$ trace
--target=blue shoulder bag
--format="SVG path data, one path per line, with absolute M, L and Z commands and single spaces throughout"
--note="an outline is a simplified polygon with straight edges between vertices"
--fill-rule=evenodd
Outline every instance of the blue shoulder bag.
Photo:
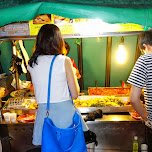
M 87 152 L 87 148 L 86 146 L 83 132 L 82 127 L 80 116 L 78 112 L 75 112 L 73 119 L 73 123 L 69 127 L 65 129 L 59 128 L 54 125 L 52 121 L 48 116 L 49 116 L 49 110 L 50 98 L 51 80 L 51 74 L 54 61 L 56 57 L 57 56 L 54 56 L 51 63 L 50 67 L 49 78 L 48 88 L 47 107 L 47 114 L 45 119 L 44 120 L 42 135 L 42 145 L 41 152 Z M 71 97 L 71 92 L 70 95 Z M 72 102 L 73 104 L 73 99 Z M 69 91 L 70 93 L 70 90 Z

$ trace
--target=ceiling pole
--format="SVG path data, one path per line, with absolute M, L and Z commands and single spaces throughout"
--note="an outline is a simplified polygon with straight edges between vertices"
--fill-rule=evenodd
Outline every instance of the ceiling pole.
M 141 31 L 130 31 L 126 32 L 105 32 L 101 34 L 97 34 L 88 36 L 88 35 L 72 34 L 64 34 L 62 35 L 64 39 L 71 38 L 81 38 L 96 37 L 105 37 L 120 36 L 129 36 L 134 35 L 132 36 L 137 35 L 139 35 L 143 32 Z M 0 36 L 0 44 L 2 40 L 3 41 L 19 40 L 28 40 L 32 39 L 32 40 L 36 39 L 36 35 L 34 36 L 28 35 L 28 36 L 26 35 L 24 36 Z
M 106 58 L 106 74 L 105 87 L 110 87 L 110 77 L 111 63 L 111 51 L 112 41 L 112 37 L 107 37 L 107 45 Z
M 139 58 L 141 54 L 139 46 L 139 41 L 141 36 L 140 34 L 137 38 L 136 50 L 135 59 L 135 64 L 137 60 Z
M 78 67 L 81 77 L 79 80 L 80 90 L 84 90 L 84 86 L 83 77 L 83 61 L 82 48 L 82 38 L 80 38 L 81 42 L 80 44 L 77 44 L 78 54 Z

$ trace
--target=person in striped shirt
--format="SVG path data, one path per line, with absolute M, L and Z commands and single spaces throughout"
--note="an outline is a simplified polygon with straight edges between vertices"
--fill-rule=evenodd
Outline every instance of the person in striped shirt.
M 141 36 L 139 43 L 140 48 L 144 53 L 144 55 L 141 55 L 138 59 L 127 81 L 128 83 L 132 84 L 132 86 L 130 96 L 130 101 L 132 105 L 136 111 L 142 118 L 145 123 L 146 127 L 146 138 L 148 146 L 148 151 L 151 152 L 152 152 L 152 30 L 147 30 L 149 31 L 144 31 Z M 145 105 L 145 109 L 143 106 L 141 102 L 140 103 L 140 98 L 142 91 L 142 87 L 144 90 L 144 95 Z

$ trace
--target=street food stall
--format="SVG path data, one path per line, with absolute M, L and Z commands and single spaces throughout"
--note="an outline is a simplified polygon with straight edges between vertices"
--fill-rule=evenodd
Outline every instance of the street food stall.
M 86 122 L 90 130 L 96 133 L 97 137 L 98 145 L 97 147 L 91 147 L 91 150 L 100 151 L 102 150 L 106 151 L 111 150 L 115 151 L 128 150 L 132 150 L 132 141 L 134 136 L 138 136 L 139 140 L 139 144 L 145 143 L 145 128 L 144 124 L 141 120 L 141 117 L 134 113 L 132 106 L 128 102 L 128 96 L 114 96 L 116 95 L 111 96 L 89 95 L 83 95 L 74 101 L 75 104 L 81 112 L 84 119 L 88 118 L 87 116 L 95 111 L 102 110 L 102 114 L 97 118 L 89 117 Z M 37 109 L 37 105 L 34 97 L 17 97 L 15 98 L 9 98 L 5 104 L 2 110 L 2 116 L 8 112 L 13 113 L 17 113 L 17 119 L 14 123 L 12 120 L 8 122 L 3 119 L 0 126 L 1 128 L 1 136 L 10 138 L 4 140 L 10 143 L 13 151 L 20 151 L 27 150 L 35 148 L 32 144 L 32 132 Z
M 17 50 L 21 49 L 22 53 L 25 58 L 25 66 L 28 58 L 23 52 L 24 48 L 22 44 L 24 40 L 32 40 L 36 38 L 36 35 L 41 26 L 46 23 L 56 24 L 61 29 L 64 39 L 69 40 L 73 38 L 76 44 L 78 53 L 77 62 L 80 73 L 82 77 L 79 81 L 81 92 L 79 98 L 73 101 L 82 114 L 85 119 L 88 114 L 100 109 L 104 114 L 99 118 L 86 122 L 90 130 L 96 133 L 98 144 L 95 148 L 89 149 L 96 152 L 103 151 L 132 151 L 133 136 L 138 136 L 139 147 L 143 143 L 145 143 L 145 127 L 143 122 L 139 116 L 135 113 L 133 108 L 130 104 L 129 100 L 130 86 L 121 82 L 119 86 L 114 84 L 111 80 L 112 70 L 111 71 L 112 61 L 111 62 L 112 54 L 112 37 L 119 37 L 122 43 L 124 36 L 136 36 L 135 56 L 132 60 L 132 66 L 139 56 L 140 52 L 137 43 L 138 45 L 139 36 L 141 32 L 149 27 L 152 21 L 146 22 L 146 24 L 139 21 L 136 22 L 127 17 L 121 18 L 120 19 L 121 24 L 107 24 L 109 23 L 116 23 L 119 16 L 118 13 L 121 9 L 108 8 L 108 3 L 106 7 L 87 6 L 86 4 L 82 9 L 81 4 L 64 4 L 56 3 L 42 2 L 40 3 L 33 3 L 27 4 L 21 8 L 27 12 L 27 16 L 22 15 L 22 18 L 15 19 L 16 15 L 11 14 L 12 17 L 10 21 L 5 17 L 5 21 L 2 16 L 3 22 L 0 23 L 0 40 L 1 46 L 4 41 L 10 41 L 12 46 L 12 55 Z M 38 105 L 36 102 L 33 89 L 30 82 L 20 82 L 18 69 L 15 66 L 13 73 L 15 81 L 14 84 L 16 90 L 9 90 L 10 97 L 4 103 L 1 111 L 2 115 L 8 112 L 13 113 L 17 113 L 17 118 L 15 122 L 9 120 L 7 123 L 4 119 L 1 119 L 0 132 L 3 147 L 7 148 L 5 152 L 9 151 L 16 152 L 24 152 L 37 147 L 32 145 L 32 134 L 34 122 Z M 97 38 L 97 41 L 106 40 L 105 59 L 104 61 L 105 69 L 104 81 L 100 84 L 100 79 L 98 79 L 98 86 L 96 79 L 90 78 L 89 83 L 86 79 L 86 75 L 87 71 L 84 67 L 85 53 L 84 55 L 85 38 Z M 31 16 L 31 14 L 27 8 L 38 8 L 39 10 L 35 16 Z M 104 17 L 99 13 L 106 12 L 109 14 L 113 13 L 113 17 L 116 17 L 114 22 L 111 17 Z M 52 9 L 48 13 L 48 8 L 53 8 L 62 6 L 62 9 L 58 11 Z M 16 4 L 12 9 L 16 9 L 20 11 L 20 4 Z M 44 18 L 40 14 L 45 14 L 46 19 L 44 23 Z M 99 19 L 93 19 L 98 13 Z M 107 23 L 100 22 L 101 17 Z M 16 21 L 23 21 L 11 24 L 7 24 Z M 70 17 L 70 15 L 72 8 L 75 8 Z M 69 14 L 64 11 L 64 9 L 69 10 Z M 132 14 L 131 9 L 128 8 L 130 14 Z M 46 13 L 43 9 L 47 6 Z M 136 11 L 143 15 L 137 8 Z M 149 14 L 143 14 L 147 17 L 148 19 Z M 89 49 L 87 54 L 92 53 Z M 134 13 L 134 18 L 138 13 Z M 120 76 L 125 74 L 120 72 Z M 99 9 L 94 12 L 95 8 Z M 86 29 L 88 25 L 89 30 Z M 122 14 L 125 16 L 127 13 Z M 76 15 L 73 13 L 77 12 Z M 127 71 L 130 71 L 132 67 L 131 68 Z M 79 19 L 80 17 L 84 19 Z

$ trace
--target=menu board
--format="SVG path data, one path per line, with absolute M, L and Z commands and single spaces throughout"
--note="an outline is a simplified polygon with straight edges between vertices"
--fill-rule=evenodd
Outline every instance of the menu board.
M 34 19 L 29 21 L 29 23 L 30 35 L 37 35 L 39 31 L 40 28 L 45 24 L 53 24 L 53 22 L 52 15 L 50 14 L 45 14 L 43 15 L 39 15 L 34 18 Z
M 62 34 L 77 35 L 83 36 L 83 35 L 87 36 L 96 35 L 100 35 L 107 32 L 119 32 L 138 31 L 143 31 L 144 29 L 144 27 L 140 25 L 131 23 L 127 23 L 123 24 L 124 23 L 115 24 L 111 24 L 103 22 L 101 19 L 76 19 L 72 19 L 56 15 L 52 14 L 42 14 L 44 15 L 39 15 L 34 18 L 34 19 L 29 21 L 29 22 L 18 23 L 14 23 L 6 25 L 0 28 L 0 36 L 24 36 L 29 35 L 33 36 L 37 35 L 41 27 L 45 24 L 53 24 L 57 25 L 60 29 Z
M 124 23 L 115 24 L 111 24 L 103 22 L 99 19 L 73 19 L 67 18 L 53 14 L 48 17 L 47 18 L 47 14 L 45 15 L 38 15 L 35 19 L 30 21 L 29 23 L 30 31 L 30 35 L 37 35 L 39 30 L 42 25 L 47 24 L 53 24 L 57 25 L 60 29 L 62 34 L 70 34 L 89 35 L 99 35 L 106 32 L 118 32 L 137 31 L 143 31 L 143 26 L 136 24 L 130 23 L 122 24 Z
M 34 19 L 30 21 L 29 20 L 30 35 L 37 35 L 39 30 L 41 27 L 42 26 L 45 24 L 53 24 L 57 25 L 60 29 L 62 34 L 74 34 L 74 32 L 73 19 L 71 19 L 55 15 L 51 14 L 52 15 L 48 14 L 44 14 L 46 15 L 39 15 Z
M 30 23 L 15 23 L 7 25 L 6 25 L 0 28 L 0 36 L 23 36 L 30 35 L 29 24 Z

